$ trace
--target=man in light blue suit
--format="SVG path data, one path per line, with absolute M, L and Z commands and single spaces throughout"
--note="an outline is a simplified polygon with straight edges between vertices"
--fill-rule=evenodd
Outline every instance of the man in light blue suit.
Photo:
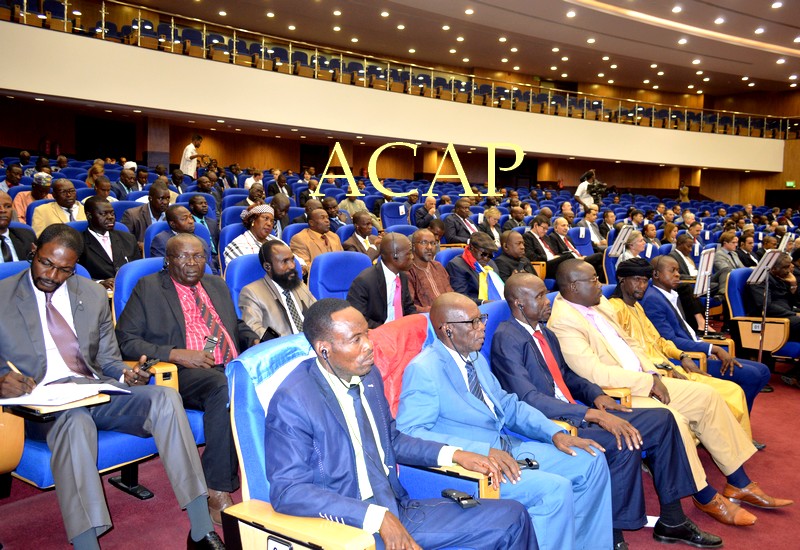
M 323 518 L 364 529 L 374 535 L 377 548 L 416 549 L 455 546 L 479 549 L 537 549 L 535 535 L 523 505 L 512 500 L 482 500 L 481 506 L 465 509 L 447 499 L 411 500 L 397 478 L 397 462 L 418 466 L 448 465 L 455 462 L 468 469 L 489 474 L 496 480 L 502 475 L 495 461 L 468 451 L 408 436 L 397 431 L 384 392 L 380 372 L 373 368 L 373 355 L 366 319 L 345 300 L 323 299 L 312 305 L 305 316 L 304 331 L 317 356 L 298 365 L 278 387 L 269 405 L 266 418 L 266 468 L 272 504 L 279 513 Z
M 571 436 L 534 408 L 502 390 L 479 351 L 484 339 L 485 321 L 475 303 L 461 294 L 445 293 L 434 301 L 429 317 L 439 340 L 423 351 L 405 368 L 397 418 L 398 429 L 410 435 L 431 439 L 489 456 L 498 462 L 506 474 L 506 482 L 501 489 L 501 497 L 519 500 L 528 508 L 541 549 L 609 549 L 613 547 L 610 478 L 602 447 L 594 441 Z M 523 466 L 520 478 L 516 476 L 517 460 L 538 462 L 537 468 Z M 531 439 L 527 442 L 507 433 L 507 429 Z

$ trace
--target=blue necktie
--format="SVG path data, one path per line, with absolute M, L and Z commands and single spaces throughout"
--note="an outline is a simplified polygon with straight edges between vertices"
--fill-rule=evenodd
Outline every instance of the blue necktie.
M 361 447 L 364 456 L 369 482 L 373 492 L 373 496 L 377 504 L 386 508 L 397 517 L 399 517 L 396 495 L 392 489 L 385 472 L 371 426 L 364 408 L 360 391 L 360 385 L 356 384 L 350 386 L 347 391 L 353 400 L 356 418 L 358 424 Z

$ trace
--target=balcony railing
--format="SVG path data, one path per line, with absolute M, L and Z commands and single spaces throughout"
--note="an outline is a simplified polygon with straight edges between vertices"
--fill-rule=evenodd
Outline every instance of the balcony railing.
M 201 19 L 115 1 L 11 0 L 11 7 L 0 5 L 0 19 L 63 32 L 92 36 L 98 39 L 243 66 L 396 93 L 400 93 L 495 108 L 665 129 L 777 139 L 797 139 L 800 123 L 798 118 L 761 115 L 721 110 L 714 110 L 559 90 L 542 81 L 537 85 L 499 80 L 318 45 L 207 22 Z

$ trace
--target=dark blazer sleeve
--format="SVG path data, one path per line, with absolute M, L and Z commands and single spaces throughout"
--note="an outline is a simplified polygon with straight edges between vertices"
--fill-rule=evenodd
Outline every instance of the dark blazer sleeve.
M 375 328 L 382 325 L 386 319 L 386 297 L 379 290 L 385 286 L 385 282 L 380 265 L 375 265 L 359 274 L 352 282 L 346 299 L 350 304 L 364 315 L 368 323 L 369 328 Z
M 143 355 L 157 358 L 162 361 L 168 361 L 172 348 L 185 348 L 185 332 L 166 306 L 168 298 L 160 283 L 159 273 L 139 279 L 125 307 L 119 316 L 116 328 L 116 336 L 124 359 L 134 360 Z
M 153 239 L 151 243 L 150 252 L 150 257 L 166 257 L 166 242 L 172 235 L 172 231 L 163 231 L 156 235 Z
M 446 265 L 446 269 L 450 277 L 450 282 L 451 286 L 455 292 L 465 295 L 479 305 L 480 301 L 477 297 L 478 293 L 477 283 L 475 280 L 477 276 L 467 265 L 463 258 L 457 257 L 452 260 Z
M 539 262 L 547 260 L 546 254 L 544 250 L 530 231 L 528 231 L 523 235 L 523 239 L 525 247 L 525 254 L 530 261 L 535 261 Z
M 457 214 L 453 213 L 446 217 L 444 221 L 445 225 L 445 239 L 448 244 L 466 244 L 469 238 L 469 236 L 465 226 L 460 222 Z
M 15 249 L 17 256 L 20 261 L 25 261 L 32 249 L 32 246 L 35 241 L 35 235 L 32 231 L 16 228 L 9 228 L 9 236 Z
M 673 342 L 680 350 L 707 353 L 709 349 L 709 343 L 695 342 L 686 331 L 673 308 L 664 296 L 651 286 L 647 290 L 641 303 L 646 314 L 662 337 Z
M 260 338 L 248 325 L 237 316 L 230 293 L 223 279 L 217 276 L 210 275 L 206 274 L 202 280 L 203 286 L 209 296 L 220 319 L 228 332 L 238 347 L 238 351 L 241 352 L 252 346 L 254 340 Z
M 419 228 L 427 228 L 430 223 L 435 217 L 431 216 L 423 207 L 417 209 L 415 215 L 415 225 Z
M 403 309 L 403 315 L 405 316 L 417 313 L 417 310 L 410 293 L 408 277 L 406 273 L 402 272 L 399 274 L 401 281 L 401 289 Z

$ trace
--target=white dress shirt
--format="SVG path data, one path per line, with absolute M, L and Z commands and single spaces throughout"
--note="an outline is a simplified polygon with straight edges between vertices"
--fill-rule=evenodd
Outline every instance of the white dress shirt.
M 383 273 L 386 283 L 385 290 L 387 298 L 387 313 L 385 322 L 389 322 L 395 320 L 395 313 L 393 305 L 395 290 L 395 281 L 399 276 L 388 269 L 384 263 L 380 262 Z M 401 289 L 401 302 L 402 300 L 402 287 Z
M 284 294 L 284 289 L 269 277 L 264 277 L 268 282 L 274 288 L 278 295 L 282 305 L 286 313 L 292 330 L 292 334 L 296 334 L 300 332 L 299 327 L 296 326 L 292 317 L 289 313 L 289 310 L 286 298 Z M 294 293 L 290 291 L 289 294 L 289 299 L 291 299 L 302 322 L 304 319 L 302 309 L 295 297 Z
M 0 234 L 0 238 L 2 238 L 6 243 L 10 251 L 12 257 L 12 261 L 18 261 L 19 259 L 17 255 L 16 250 L 10 238 L 8 228 L 6 231 Z M 0 254 L 0 263 L 3 263 L 3 259 Z
M 100 244 L 106 253 L 109 259 L 113 260 L 113 254 L 110 239 L 110 235 L 108 231 L 104 234 L 101 235 L 90 228 L 89 232 Z
M 679 296 L 677 292 L 673 290 L 668 292 L 654 285 L 653 288 L 660 292 L 663 296 L 664 295 L 671 304 L 684 327 L 688 333 L 695 342 L 701 342 L 701 340 L 697 337 L 695 332 L 688 324 L 682 314 L 681 310 L 678 306 Z M 709 344 L 707 355 L 711 355 L 712 344 Z
M 531 336 L 534 344 L 544 359 L 546 357 L 542 349 L 542 347 L 538 339 L 533 336 L 535 332 L 541 333 L 543 337 L 545 337 L 538 322 L 535 330 L 529 325 L 515 318 L 514 319 Z M 557 384 L 556 384 L 554 378 L 553 382 L 554 396 L 558 399 L 566 403 L 570 403 Z
M 446 346 L 444 346 L 453 359 L 463 378 L 465 386 L 469 392 L 469 385 L 468 376 L 466 368 L 466 363 L 462 356 L 457 352 Z M 496 413 L 494 405 L 488 396 L 486 391 L 483 391 L 483 399 L 489 409 L 496 417 Z

